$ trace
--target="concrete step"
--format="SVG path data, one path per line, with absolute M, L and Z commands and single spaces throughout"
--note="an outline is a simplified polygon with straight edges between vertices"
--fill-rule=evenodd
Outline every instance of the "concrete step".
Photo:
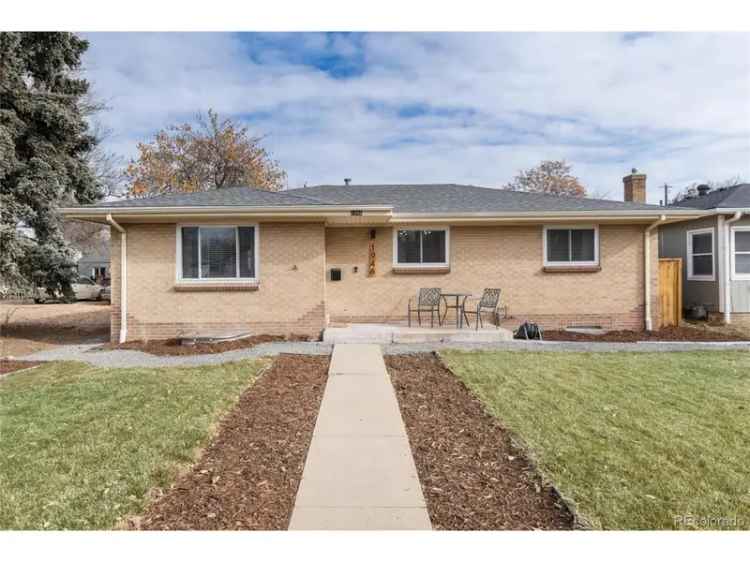
M 470 328 L 458 329 L 442 327 L 436 328 L 392 326 L 373 324 L 353 324 L 346 327 L 334 327 L 325 329 L 323 335 L 323 342 L 332 344 L 345 343 L 388 344 L 395 343 L 488 343 L 513 340 L 513 335 L 511 331 L 504 328 L 485 328 L 478 330 Z

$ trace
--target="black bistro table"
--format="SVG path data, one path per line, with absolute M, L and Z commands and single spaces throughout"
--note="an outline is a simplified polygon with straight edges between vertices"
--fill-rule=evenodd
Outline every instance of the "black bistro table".
M 448 309 L 456 309 L 456 328 L 463 328 L 463 309 L 465 302 L 473 294 L 465 292 L 441 292 L 441 296 L 445 303 L 446 309 L 442 319 L 444 323 L 448 313 Z M 448 298 L 456 299 L 455 300 L 453 305 L 449 304 Z

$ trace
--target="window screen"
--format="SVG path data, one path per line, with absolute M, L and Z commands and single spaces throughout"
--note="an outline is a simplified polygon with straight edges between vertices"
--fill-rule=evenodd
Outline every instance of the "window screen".
M 558 263 L 569 263 L 592 262 L 596 261 L 596 229 L 547 229 L 547 262 Z
M 239 253 L 240 277 L 246 277 L 251 278 L 255 277 L 255 253 L 254 249 L 255 229 L 251 227 L 239 227 Z
M 445 231 L 421 231 L 422 241 L 422 263 L 443 263 L 446 261 L 445 244 Z
M 398 247 L 398 263 L 420 263 L 420 246 L 421 242 L 420 231 L 402 231 L 404 230 L 398 232 L 398 239 L 397 243 Z
M 690 233 L 690 270 L 689 272 L 691 276 L 696 276 L 713 277 L 713 234 L 711 230 L 706 232 Z
M 255 278 L 255 227 L 181 227 L 182 279 L 218 279 Z
M 397 234 L 397 263 L 402 264 L 443 264 L 447 262 L 446 241 L 446 230 L 399 230 Z
M 744 231 L 736 230 L 734 233 L 734 268 L 735 274 L 743 275 L 750 275 L 750 231 Z
M 193 279 L 199 277 L 198 243 L 198 227 L 182 227 L 182 278 Z

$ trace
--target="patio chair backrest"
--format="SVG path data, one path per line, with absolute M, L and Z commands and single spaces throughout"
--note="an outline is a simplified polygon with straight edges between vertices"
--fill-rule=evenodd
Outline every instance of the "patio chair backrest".
M 501 290 L 502 289 L 496 288 L 485 288 L 482 297 L 480 301 L 480 308 L 490 308 L 494 309 L 498 306 Z
M 439 305 L 441 292 L 441 288 L 420 288 L 419 293 L 418 302 L 419 300 L 419 306 L 435 306 Z

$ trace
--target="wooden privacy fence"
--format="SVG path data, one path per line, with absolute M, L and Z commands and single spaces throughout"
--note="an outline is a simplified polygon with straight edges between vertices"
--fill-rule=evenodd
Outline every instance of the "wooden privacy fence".
M 660 317 L 659 327 L 678 326 L 682 318 L 682 258 L 669 258 L 667 259 L 659 259 L 659 289 Z

